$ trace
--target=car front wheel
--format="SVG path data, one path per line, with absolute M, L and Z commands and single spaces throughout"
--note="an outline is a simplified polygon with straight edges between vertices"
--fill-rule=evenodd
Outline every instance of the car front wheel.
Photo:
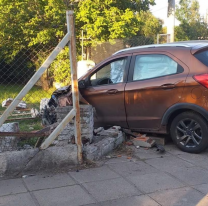
M 208 125 L 205 119 L 196 113 L 190 112 L 184 112 L 176 116 L 172 122 L 170 129 L 170 133 L 173 140 L 176 145 L 183 151 L 191 153 L 199 153 L 206 149 L 208 146 Z

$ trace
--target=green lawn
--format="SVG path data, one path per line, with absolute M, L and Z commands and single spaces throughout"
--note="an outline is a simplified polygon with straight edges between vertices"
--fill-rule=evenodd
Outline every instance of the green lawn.
M 41 89 L 43 88 L 36 86 L 35 85 L 23 99 L 27 104 L 27 109 L 36 108 L 39 110 L 40 100 L 43 98 L 50 98 L 51 94 L 54 90 L 54 89 L 49 90 L 51 91 L 45 91 Z M 8 98 L 15 98 L 19 92 L 20 92 L 23 87 L 22 85 L 1 85 L 0 83 L 0 114 L 2 114 L 5 109 L 1 105 L 3 101 L 4 100 Z M 19 125 L 20 131 L 32 131 L 39 130 L 43 128 L 41 124 L 41 118 L 37 119 L 29 120 L 17 120 L 14 122 L 19 122 Z M 34 145 L 37 140 L 37 138 L 32 138 L 30 139 L 21 141 L 20 144 L 30 144 L 31 146 Z M 9 117 L 9 119 L 14 118 L 16 117 Z M 18 117 L 17 117 L 15 118 L 20 118 Z
M 45 91 L 41 89 L 43 88 L 36 86 L 35 85 L 23 99 L 27 104 L 29 108 L 32 108 L 34 104 L 35 105 L 39 107 L 40 100 L 43 98 L 50 98 L 51 93 L 55 90 L 53 89 L 49 90 L 51 91 Z M 4 100 L 8 98 L 15 98 L 19 92 L 20 92 L 23 87 L 23 85 L 1 85 L 0 83 L 0 111 L 4 110 L 6 108 L 2 108 L 1 104 L 3 101 Z

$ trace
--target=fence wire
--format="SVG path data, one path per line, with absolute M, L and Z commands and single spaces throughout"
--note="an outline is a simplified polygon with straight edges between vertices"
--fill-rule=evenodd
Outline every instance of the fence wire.
M 0 128 L 0 132 L 35 132 L 44 128 L 42 120 L 42 109 L 47 104 L 52 93 L 56 88 L 70 84 L 70 73 L 69 50 L 67 45 L 60 53 L 51 65 L 20 103 L 6 121 L 4 125 Z M 0 49 L 0 115 L 2 115 L 4 111 L 9 105 L 34 74 L 55 47 L 55 44 L 50 44 L 50 46 L 42 44 L 39 44 L 28 49 L 23 49 L 11 58 L 13 52 L 5 54 L 5 50 Z M 81 53 L 81 41 L 77 41 L 78 50 L 77 59 L 92 60 L 96 64 L 110 56 L 117 51 L 121 49 L 138 46 L 156 43 L 156 37 L 145 37 L 137 37 L 125 39 L 119 39 L 89 47 L 84 47 L 84 54 Z M 9 136 L 0 136 L 0 152 L 34 148 L 40 138 L 38 137 L 29 138 L 12 136 L 8 135 Z

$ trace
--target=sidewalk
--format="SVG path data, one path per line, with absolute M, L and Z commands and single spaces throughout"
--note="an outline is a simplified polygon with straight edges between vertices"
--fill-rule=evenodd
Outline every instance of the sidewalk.
M 108 159 L 104 162 L 101 167 L 88 169 L 77 172 L 60 173 L 51 175 L 47 174 L 16 179 L 0 180 L 0 206 L 93 206 L 174 206 L 208 206 L 208 196 L 206 196 L 208 192 L 208 151 L 201 154 L 192 154 L 184 153 L 179 150 L 173 145 L 165 146 L 167 152 L 164 154 L 158 154 L 154 149 L 146 150 L 141 148 L 136 150 L 134 158 L 128 160 L 126 156 Z

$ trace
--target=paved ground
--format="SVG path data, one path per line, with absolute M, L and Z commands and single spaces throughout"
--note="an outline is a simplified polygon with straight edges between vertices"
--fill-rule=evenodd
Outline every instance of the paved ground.
M 172 145 L 166 146 L 167 152 L 162 155 L 153 150 L 136 149 L 135 158 L 129 159 L 125 156 L 109 159 L 105 161 L 101 167 L 83 170 L 79 172 L 75 172 L 61 173 L 53 175 L 46 174 L 16 179 L 0 180 L 0 206 L 79 206 L 83 205 L 88 206 L 171 206 L 208 206 L 208 151 L 202 154 L 188 154 L 180 151 Z

